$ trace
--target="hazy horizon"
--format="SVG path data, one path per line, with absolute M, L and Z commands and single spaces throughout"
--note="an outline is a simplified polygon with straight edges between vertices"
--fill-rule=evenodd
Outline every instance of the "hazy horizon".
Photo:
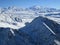
M 59 2 L 60 4 L 60 0 L 0 0 L 0 7 L 6 7 L 13 6 L 27 8 L 25 7 L 30 7 L 36 5 L 37 5 L 45 7 L 55 8 L 60 9 Z

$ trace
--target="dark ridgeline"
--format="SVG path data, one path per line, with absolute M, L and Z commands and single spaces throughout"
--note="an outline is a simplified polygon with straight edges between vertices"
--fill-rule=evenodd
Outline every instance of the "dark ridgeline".
M 53 41 L 56 40 L 60 41 L 60 35 L 59 37 L 60 33 L 60 25 L 53 21 L 43 17 L 39 17 L 35 18 L 31 23 L 26 23 L 27 25 L 26 26 L 22 28 L 17 30 L 18 29 L 12 29 L 12 30 L 13 32 L 14 30 L 14 34 L 10 31 L 11 29 L 9 28 L 0 28 L 0 45 L 58 45 Z M 51 30 L 53 31 L 50 31 Z M 54 35 L 54 33 L 55 33 L 55 34 Z

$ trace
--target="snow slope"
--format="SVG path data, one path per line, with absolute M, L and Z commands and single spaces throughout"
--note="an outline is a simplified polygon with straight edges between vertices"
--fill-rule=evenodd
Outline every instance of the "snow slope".
M 29 23 L 37 17 L 42 16 L 52 20 L 55 21 L 60 24 L 60 10 L 53 8 L 44 7 L 40 6 L 34 6 L 27 8 L 22 8 L 11 6 L 13 7 L 1 8 L 0 9 L 0 27 L 5 27 L 5 28 L 9 27 L 15 29 L 18 29 L 25 26 L 27 24 L 24 24 L 28 22 Z M 48 15 L 48 16 L 47 17 L 47 15 Z M 50 19 L 50 17 L 51 17 L 51 18 Z M 16 28 L 14 28 L 14 27 L 15 27 Z

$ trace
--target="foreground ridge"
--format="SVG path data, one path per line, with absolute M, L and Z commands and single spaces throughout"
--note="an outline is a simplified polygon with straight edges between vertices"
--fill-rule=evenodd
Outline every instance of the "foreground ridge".
M 1 37 L 0 37 L 0 45 L 60 45 L 59 41 L 60 42 L 60 36 L 59 35 L 60 35 L 60 25 L 57 23 L 53 21 L 43 17 L 40 16 L 40 17 L 35 18 L 31 23 L 27 23 L 27 25 L 24 27 L 19 29 L 10 29 L 10 28 L 0 28 L 0 35 Z M 46 23 L 44 24 L 44 23 Z M 47 26 L 49 26 L 47 27 Z M 50 27 L 48 28 L 48 27 Z M 51 28 L 49 29 L 49 28 Z M 46 25 L 45 25 L 46 24 Z

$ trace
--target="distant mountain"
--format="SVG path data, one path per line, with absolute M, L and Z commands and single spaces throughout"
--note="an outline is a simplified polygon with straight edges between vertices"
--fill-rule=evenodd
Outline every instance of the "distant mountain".
M 23 11 L 24 12 L 25 11 L 29 11 L 27 12 L 31 11 L 34 12 L 32 11 L 36 12 L 34 11 L 38 12 L 37 11 L 41 13 L 51 12 L 55 12 L 60 11 L 60 10 L 54 8 L 50 8 L 41 6 L 36 6 L 38 5 L 27 8 L 19 8 L 14 6 L 5 8 L 0 8 L 1 14 L 2 12 L 7 13 L 13 13 L 11 12 L 15 13 L 13 12 L 17 13 Z
M 43 17 L 39 17 L 35 18 L 31 23 L 26 23 L 27 25 L 25 27 L 18 29 L 4 28 L 1 27 L 0 30 L 0 45 L 60 45 L 60 35 L 59 37 L 60 33 L 60 25 L 57 23 L 53 21 Z
M 34 6 L 29 8 L 32 10 L 40 13 L 43 13 L 52 12 L 56 12 L 60 10 L 53 8 L 44 7 L 40 6 Z
M 0 23 L 4 23 L 4 27 L 6 22 L 8 26 L 9 25 L 13 25 L 21 27 L 20 26 L 20 24 L 24 23 L 23 24 L 24 26 L 26 22 L 30 22 L 29 23 L 34 19 L 39 16 L 43 16 L 48 17 L 49 16 L 54 17 L 53 19 L 56 20 L 58 20 L 60 19 L 54 19 L 56 16 L 57 17 L 59 18 L 60 11 L 58 9 L 45 7 L 39 6 L 34 6 L 27 8 L 21 8 L 13 6 L 12 7 L 0 8 Z M 58 15 L 55 15 L 56 14 Z M 51 15 L 52 15 L 53 16 L 51 16 Z M 57 21 L 57 22 L 58 22 L 59 21 Z M 3 27 L 3 24 L 2 25 Z

